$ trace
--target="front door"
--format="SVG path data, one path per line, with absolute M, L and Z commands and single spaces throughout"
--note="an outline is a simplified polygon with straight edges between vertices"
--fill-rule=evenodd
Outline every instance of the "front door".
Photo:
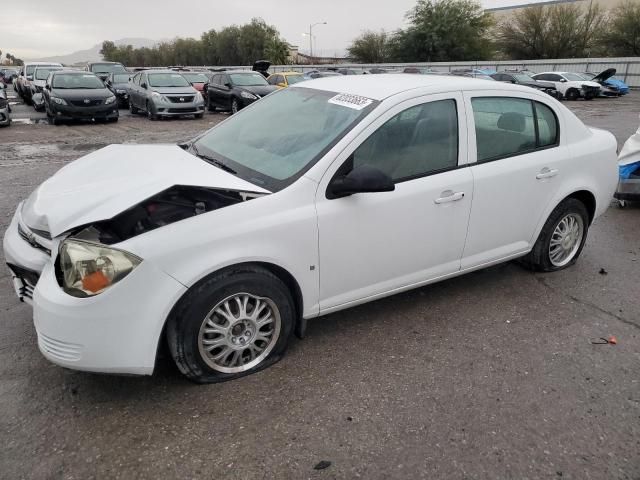
M 455 93 L 429 96 L 411 100 L 395 107 L 374 122 L 352 143 L 353 147 L 339 156 L 322 179 L 316 198 L 319 230 L 320 278 L 320 307 L 323 313 L 426 282 L 458 271 L 465 241 L 473 190 L 472 176 L 469 169 L 464 167 L 467 158 L 466 127 L 462 95 Z M 327 192 L 331 179 L 361 165 L 369 165 L 382 171 L 395 181 L 395 192 L 363 193 L 337 199 L 327 198 Z

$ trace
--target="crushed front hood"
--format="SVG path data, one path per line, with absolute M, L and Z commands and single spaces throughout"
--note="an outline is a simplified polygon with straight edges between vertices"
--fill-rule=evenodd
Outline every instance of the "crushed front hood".
M 265 189 L 241 179 L 206 162 L 174 145 L 111 145 L 79 159 L 61 169 L 37 188 L 23 205 L 22 216 L 29 227 L 50 232 L 52 238 L 71 229 L 93 222 L 109 219 L 148 198 L 175 185 L 198 186 L 259 193 L 270 193 Z
M 600 82 L 604 82 L 616 74 L 616 69 L 614 68 L 610 68 L 601 72 L 591 80 L 599 83 Z

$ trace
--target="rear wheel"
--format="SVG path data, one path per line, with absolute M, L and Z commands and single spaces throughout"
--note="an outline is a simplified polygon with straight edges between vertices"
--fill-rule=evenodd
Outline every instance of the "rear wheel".
M 129 103 L 129 110 L 131 114 L 137 114 L 139 110 L 138 109 L 138 108 L 134 106 L 130 98 Z
M 589 225 L 589 214 L 584 204 L 575 198 L 570 198 L 565 200 L 554 209 L 544 226 L 531 252 L 522 260 L 525 265 L 537 271 L 549 272 L 564 269 L 574 264 L 580 255 L 586 241 Z
M 259 267 L 246 266 L 228 270 L 212 275 L 191 289 L 174 309 L 167 324 L 167 337 L 171 353 L 180 371 L 190 379 L 198 383 L 214 383 L 238 378 L 258 371 L 278 361 L 285 352 L 292 334 L 295 320 L 295 309 L 290 293 L 284 283 L 270 272 Z
M 216 109 L 212 102 L 210 97 L 208 97 L 207 100 L 207 110 L 211 112 L 215 112 Z

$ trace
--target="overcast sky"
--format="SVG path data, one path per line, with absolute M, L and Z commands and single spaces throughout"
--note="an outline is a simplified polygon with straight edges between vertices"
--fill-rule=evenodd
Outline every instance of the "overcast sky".
M 168 39 L 178 36 L 198 37 L 203 31 L 228 25 L 246 23 L 253 17 L 261 17 L 268 23 L 276 26 L 285 40 L 306 50 L 308 46 L 308 39 L 302 36 L 311 23 L 326 21 L 328 25 L 315 27 L 316 51 L 323 55 L 342 54 L 353 38 L 366 29 L 393 31 L 403 26 L 405 13 L 415 5 L 415 0 L 372 1 L 363 0 L 231 0 L 226 2 L 210 0 L 143 0 L 110 0 L 103 2 L 92 0 L 3 0 L 0 12 L 0 50 L 11 53 L 20 58 L 30 58 L 66 54 L 89 48 L 107 39 L 135 38 Z M 490 7 L 524 3 L 517 0 L 483 0 L 483 5 Z

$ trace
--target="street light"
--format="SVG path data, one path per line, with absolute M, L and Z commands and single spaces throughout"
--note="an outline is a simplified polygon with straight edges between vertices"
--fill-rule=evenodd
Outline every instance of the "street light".
M 313 57 L 313 29 L 315 26 L 322 25 L 327 25 L 327 24 L 326 20 L 325 22 L 319 22 L 314 24 L 310 24 L 308 36 L 309 34 L 310 48 L 310 56 L 313 63 Z

